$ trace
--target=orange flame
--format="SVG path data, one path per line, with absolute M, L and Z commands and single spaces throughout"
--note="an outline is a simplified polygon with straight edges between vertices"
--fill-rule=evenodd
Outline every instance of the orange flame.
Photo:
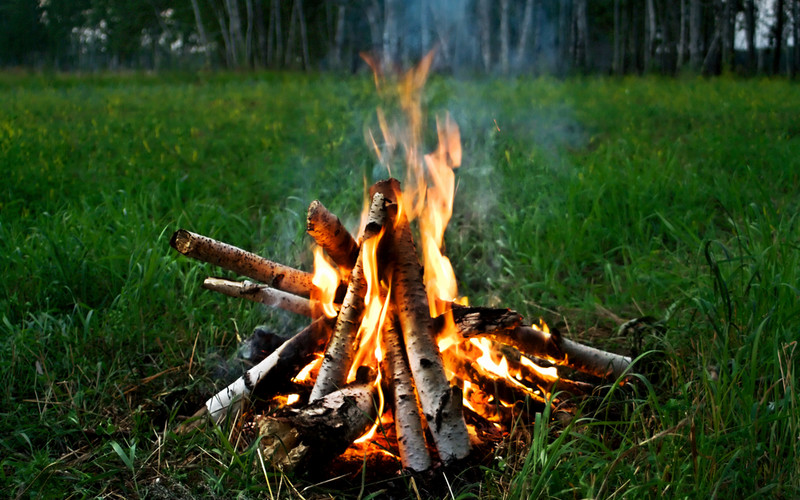
M 326 317 L 331 318 L 336 317 L 337 311 L 334 303 L 337 289 L 340 281 L 340 277 L 336 268 L 328 262 L 321 247 L 317 246 L 314 250 L 314 274 L 312 279 L 312 283 L 316 288 L 319 294 L 316 297 Z

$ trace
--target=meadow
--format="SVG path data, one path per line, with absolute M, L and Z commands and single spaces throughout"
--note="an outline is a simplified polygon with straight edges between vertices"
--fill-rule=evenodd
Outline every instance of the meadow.
M 464 149 L 453 218 L 445 238 L 462 293 L 474 304 L 510 306 L 531 319 L 542 318 L 576 340 L 642 357 L 639 383 L 585 402 L 567 428 L 542 415 L 501 445 L 492 461 L 448 477 L 450 488 L 434 495 L 450 498 L 626 497 L 793 498 L 800 496 L 800 409 L 797 396 L 800 325 L 800 91 L 795 83 L 779 80 L 629 78 L 471 80 L 434 76 L 425 93 L 427 139 L 433 148 L 435 114 L 449 111 L 461 128 Z M 349 481 L 308 488 L 302 477 L 260 468 L 253 444 L 230 442 L 225 428 L 178 436 L 174 428 L 236 371 L 238 342 L 261 323 L 288 334 L 302 326 L 301 319 L 201 290 L 202 279 L 221 271 L 177 255 L 167 244 L 172 231 L 182 226 L 294 266 L 310 268 L 311 252 L 304 221 L 307 204 L 318 198 L 352 228 L 358 223 L 365 181 L 382 175 L 365 140 L 365 130 L 376 125 L 372 78 L 260 73 L 235 75 L 0 75 L 0 355 L 0 488 L 11 497 L 244 497 L 294 498 L 379 496 L 386 486 Z M 619 318 L 653 316 L 658 325 L 635 336 L 617 336 Z M 414 497 L 413 487 L 401 481 L 400 491 Z

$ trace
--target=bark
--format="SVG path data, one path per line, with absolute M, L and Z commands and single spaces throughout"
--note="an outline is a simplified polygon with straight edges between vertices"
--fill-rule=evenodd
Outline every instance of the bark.
M 228 24 L 229 30 L 229 38 L 231 41 L 232 51 L 234 58 L 234 65 L 238 66 L 241 61 L 242 52 L 245 44 L 244 39 L 239 11 L 238 0 L 225 0 L 225 5 L 229 20 Z
M 359 252 L 357 243 L 343 225 L 338 217 L 329 211 L 319 200 L 314 200 L 309 207 L 307 217 L 307 231 L 317 244 L 324 249 L 338 267 L 349 272 L 354 267 Z
M 306 71 L 310 70 L 310 58 L 308 44 L 307 26 L 303 10 L 302 0 L 295 0 L 297 7 L 301 40 L 301 46 L 303 61 L 303 69 Z
M 265 18 L 263 4 L 262 0 L 255 0 L 255 24 L 258 49 L 258 57 L 257 57 L 259 66 L 263 68 L 268 64 L 267 30 L 264 22 Z
M 529 38 L 533 21 L 533 16 L 534 0 L 526 0 L 522 23 L 521 28 L 521 32 L 518 40 L 515 61 L 516 68 L 521 68 L 525 62 L 526 52 Z
M 690 19 L 689 23 L 690 27 L 690 64 L 695 71 L 699 70 L 702 62 L 701 30 L 702 22 L 702 15 L 701 0 L 690 0 Z
M 210 263 L 267 284 L 272 287 L 283 291 L 307 297 L 312 287 L 312 274 L 270 261 L 255 254 L 243 250 L 236 247 L 180 228 L 173 235 L 170 241 L 170 245 L 181 254 L 201 261 Z
M 500 54 L 501 72 L 508 75 L 509 69 L 510 34 L 509 23 L 509 0 L 500 0 L 500 6 L 501 10 L 500 17 Z
M 652 70 L 653 62 L 653 58 L 655 54 L 656 19 L 656 14 L 654 0 L 647 0 L 646 5 L 646 22 L 645 31 L 646 45 L 644 55 L 645 53 L 645 71 L 648 72 Z
M 576 0 L 574 12 L 575 20 L 575 62 L 576 66 L 584 70 L 588 69 L 590 64 L 589 49 L 588 17 L 587 8 L 587 0 Z
M 387 369 L 391 382 L 393 401 L 393 412 L 401 461 L 404 468 L 420 472 L 427 470 L 431 467 L 431 459 L 425 439 L 419 407 L 418 398 L 405 355 L 403 345 L 395 324 L 396 320 L 393 315 L 386 320 L 383 333 Z
M 262 437 L 260 444 L 265 455 L 270 458 L 273 464 L 284 470 L 312 470 L 315 464 L 323 464 L 346 450 L 354 440 L 367 431 L 376 417 L 376 387 L 371 384 L 356 384 L 341 389 L 301 408 L 285 407 L 275 414 L 262 420 L 259 425 L 259 432 Z
M 721 61 L 723 70 L 729 71 L 733 68 L 734 56 L 734 23 L 735 9 L 733 5 L 733 0 L 725 0 L 721 15 L 721 27 L 722 47 Z
M 772 74 L 776 75 L 780 73 L 780 66 L 783 49 L 783 36 L 785 16 L 784 9 L 785 4 L 784 0 L 775 0 L 775 23 L 772 28 L 772 32 L 774 42 L 772 56 Z
M 206 278 L 203 284 L 204 288 L 237 298 L 242 298 L 285 310 L 297 314 L 312 317 L 312 301 L 305 298 L 263 285 L 247 281 L 241 282 L 217 278 Z
M 395 0 L 384 0 L 384 17 L 382 43 L 382 58 L 384 70 L 392 67 L 392 64 L 397 63 L 397 39 L 396 6 Z
M 247 19 L 247 24 L 245 40 L 245 60 L 246 64 L 254 65 L 253 48 L 254 13 L 253 0 L 245 0 Z
M 491 48 L 491 29 L 490 6 L 490 0 L 479 0 L 479 23 L 480 39 L 481 55 L 485 72 L 491 71 Z
M 440 353 L 434 339 L 432 322 L 426 293 L 422 280 L 423 273 L 418 260 L 408 221 L 403 213 L 398 213 L 397 204 L 388 205 L 390 246 L 393 252 L 391 270 L 392 300 L 397 312 L 402 331 L 411 372 L 416 384 L 423 413 L 443 463 L 450 464 L 467 456 L 470 451 L 470 444 L 462 409 L 461 392 L 457 387 L 450 387 L 445 374 Z M 390 188 L 399 193 L 399 182 L 391 181 L 381 186 Z
M 206 65 L 210 65 L 210 56 L 208 39 L 202 18 L 198 0 L 191 0 L 192 7 L 198 32 L 200 38 L 200 42 L 203 48 Z
M 268 36 L 267 57 L 267 62 L 269 66 L 279 65 L 283 51 L 281 23 L 281 12 L 279 0 L 272 0 L 270 6 L 270 20 Z
M 791 76 L 795 78 L 800 70 L 800 0 L 794 0 L 792 4 L 793 30 L 794 45 L 792 54 L 793 56 L 791 68 Z
M 326 349 L 322 364 L 310 397 L 311 403 L 344 386 L 355 356 L 356 338 L 364 311 L 364 300 L 367 290 L 367 282 L 364 272 L 364 259 L 369 258 L 363 243 L 355 265 L 350 276 L 347 291 L 337 318 L 335 330 Z M 378 237 L 386 219 L 386 213 L 383 194 L 376 193 L 373 197 L 368 220 L 364 232 L 364 241 Z
M 224 13 L 217 6 L 214 0 L 208 0 L 209 3 L 214 11 L 216 17 L 220 26 L 220 30 L 225 49 L 226 61 L 226 66 L 232 69 L 235 65 L 235 50 L 233 46 L 233 40 L 231 40 L 229 31 L 228 30 L 227 22 Z
M 624 53 L 624 32 L 622 24 L 621 0 L 614 0 L 613 10 L 614 8 L 614 47 L 613 51 L 612 68 L 615 75 L 622 75 L 624 72 L 624 65 L 623 61 Z
M 686 0 L 680 0 L 679 10 L 679 35 L 677 49 L 677 54 L 676 69 L 679 70 L 682 68 L 687 50 L 687 31 L 686 27 L 687 23 L 686 16 Z
M 333 66 L 338 69 L 342 69 L 344 67 L 342 57 L 342 50 L 344 43 L 346 23 L 346 18 L 347 14 L 346 5 L 343 4 L 338 7 L 337 12 L 336 28 L 335 29 L 333 58 Z
M 196 416 L 206 414 L 216 423 L 220 424 L 229 416 L 234 416 L 241 411 L 243 402 L 258 388 L 259 395 L 267 397 L 306 365 L 313 360 L 315 353 L 321 349 L 327 335 L 324 319 L 320 318 L 288 340 L 281 346 L 235 381 L 212 397 L 208 399 L 205 406 Z
M 746 0 L 745 5 L 745 33 L 747 57 L 747 66 L 749 74 L 755 74 L 757 67 L 757 58 L 755 46 L 756 17 L 755 12 L 755 0 Z

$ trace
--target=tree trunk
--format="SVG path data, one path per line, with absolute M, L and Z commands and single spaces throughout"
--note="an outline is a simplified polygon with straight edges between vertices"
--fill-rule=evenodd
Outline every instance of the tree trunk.
M 229 20 L 228 24 L 233 55 L 234 63 L 237 66 L 248 61 L 241 59 L 246 58 L 245 43 L 244 36 L 242 32 L 242 25 L 239 10 L 238 0 L 226 0 L 225 5 Z
M 343 69 L 342 51 L 346 29 L 346 18 L 347 14 L 346 5 L 343 4 L 338 7 L 337 12 L 337 17 L 334 41 L 334 47 L 332 61 L 333 59 L 333 66 L 337 69 Z
M 267 66 L 267 33 L 266 26 L 264 22 L 265 17 L 262 0 L 255 0 L 255 22 L 258 53 L 257 57 L 259 66 L 263 68 Z
M 304 70 L 308 71 L 310 68 L 310 58 L 308 44 L 307 27 L 303 9 L 302 0 L 295 0 L 297 5 L 301 40 L 301 45 Z
M 484 70 L 487 72 L 491 71 L 491 48 L 491 35 L 490 0 L 479 0 L 479 22 L 481 54 Z
M 613 43 L 613 48 L 612 71 L 617 75 L 623 75 L 623 49 L 624 45 L 623 40 L 623 35 L 621 13 L 621 0 L 614 0 L 613 9 L 614 28 Z
M 285 58 L 285 65 L 289 67 L 294 67 L 294 49 L 296 33 L 296 29 L 295 26 L 297 22 L 297 0 L 295 0 L 292 5 L 291 16 L 290 16 L 288 37 L 287 42 Z
M 500 54 L 501 72 L 504 74 L 508 74 L 509 70 L 509 52 L 510 48 L 509 17 L 509 0 L 500 0 L 501 13 L 500 20 L 500 39 L 501 49 Z
M 558 48 L 559 60 L 557 63 L 558 72 L 563 75 L 570 69 L 571 55 L 571 33 L 572 23 L 571 8 L 572 0 L 559 0 L 558 27 Z
M 382 58 L 384 70 L 390 68 L 393 64 L 397 63 L 397 42 L 396 7 L 395 0 L 384 0 L 384 17 L 382 43 Z
M 219 9 L 213 0 L 208 0 L 208 1 L 214 12 L 220 26 L 220 30 L 225 50 L 226 67 L 233 68 L 235 64 L 234 50 L 232 46 L 232 41 L 229 35 L 226 18 L 222 10 Z
M 747 70 L 751 75 L 756 73 L 757 67 L 757 58 L 755 46 L 755 33 L 756 29 L 755 8 L 755 0 L 745 0 L 745 36 L 747 56 Z
M 515 65 L 519 70 L 525 62 L 526 51 L 527 47 L 532 25 L 534 2 L 533 0 L 526 0 L 525 8 L 522 22 L 521 31 L 518 41 L 515 59 Z
M 587 7 L 587 0 L 575 0 L 574 16 L 575 18 L 575 31 L 576 35 L 575 40 L 575 64 L 582 70 L 588 70 L 590 65 L 589 48 L 588 18 Z
M 645 45 L 644 58 L 644 66 L 645 72 L 650 72 L 653 68 L 653 60 L 655 53 L 656 21 L 656 14 L 654 0 L 647 0 L 646 5 Z
M 270 20 L 268 37 L 267 56 L 267 64 L 272 67 L 280 65 L 280 61 L 283 53 L 283 44 L 281 24 L 281 9 L 279 0 L 272 0 L 270 4 Z
M 684 64 L 685 57 L 687 50 L 687 9 L 686 0 L 680 0 L 679 25 L 679 38 L 677 48 L 676 70 L 680 71 Z
M 780 73 L 781 58 L 783 49 L 783 36 L 785 16 L 784 10 L 785 4 L 785 0 L 775 0 L 775 23 L 773 27 L 773 33 L 774 41 L 772 57 L 772 74 L 776 75 Z
M 728 71 L 732 70 L 734 61 L 734 23 L 735 9 L 733 5 L 733 0 L 725 0 L 724 5 L 721 10 L 720 26 L 721 34 L 721 67 L 722 71 Z
M 702 15 L 701 0 L 690 0 L 690 64 L 695 71 L 699 70 L 702 62 L 701 29 L 702 27 Z
M 794 79 L 800 71 L 800 0 L 794 0 L 792 6 L 793 28 L 793 37 L 794 41 L 792 65 L 792 73 L 791 75 Z
M 255 66 L 255 60 L 253 47 L 254 47 L 253 41 L 254 21 L 254 11 L 253 0 L 245 0 L 247 19 L 247 24 L 245 40 L 245 61 L 247 65 Z
M 207 34 L 202 19 L 200 8 L 197 0 L 191 0 L 193 10 L 199 37 L 200 37 L 200 42 L 202 46 L 205 59 L 205 65 L 210 66 L 210 59 L 209 44 Z

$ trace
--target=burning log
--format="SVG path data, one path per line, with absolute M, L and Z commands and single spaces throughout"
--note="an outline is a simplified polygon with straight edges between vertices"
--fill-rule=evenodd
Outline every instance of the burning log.
M 260 284 L 247 281 L 241 282 L 212 277 L 204 279 L 203 288 L 221 293 L 236 298 L 242 298 L 270 306 L 277 307 L 296 314 L 312 317 L 312 302 L 308 299 Z
M 367 283 L 364 273 L 364 263 L 366 256 L 367 241 L 378 236 L 384 225 L 386 214 L 383 195 L 376 193 L 373 197 L 368 220 L 365 228 L 363 242 L 355 266 L 352 271 L 346 294 L 339 313 L 334 332 L 327 347 L 320 370 L 310 397 L 312 402 L 344 386 L 349 372 L 353 363 L 355 353 L 353 348 L 364 311 L 364 302 L 367 291 Z
M 418 260 L 409 224 L 404 214 L 399 213 L 396 203 L 387 207 L 390 220 L 391 248 L 393 252 L 391 271 L 392 299 L 397 312 L 402 331 L 411 372 L 415 381 L 423 413 L 443 463 L 450 464 L 467 456 L 470 451 L 469 437 L 463 415 L 460 389 L 450 386 L 445 375 L 441 357 L 435 340 L 426 291 L 422 279 L 422 270 Z M 378 189 L 389 187 L 397 191 L 397 181 L 393 180 Z
M 258 384 L 262 387 L 276 387 L 287 381 L 303 367 L 313 359 L 315 353 L 320 350 L 325 339 L 327 331 L 324 318 L 320 318 L 285 342 L 262 361 L 248 370 L 242 376 L 206 401 L 205 406 L 195 416 L 209 415 L 214 422 L 219 424 L 229 415 L 241 411 L 242 404 L 253 392 Z
M 372 384 L 354 384 L 335 391 L 301 408 L 284 407 L 274 415 L 265 418 L 259 425 L 262 438 L 262 448 L 275 464 L 285 469 L 293 469 L 302 464 L 307 464 L 332 458 L 342 453 L 352 442 L 366 431 L 376 418 L 376 406 L 374 402 L 376 387 Z
M 394 314 L 384 324 L 383 336 L 386 352 L 387 371 L 390 376 L 393 398 L 393 410 L 398 446 L 403 467 L 420 472 L 427 470 L 431 467 L 431 458 L 426 443 L 419 408 L 418 400 L 414 385 L 405 356 L 401 339 L 396 328 Z
M 632 361 L 629 357 L 605 351 L 570 340 L 557 333 L 547 332 L 533 326 L 521 325 L 522 317 L 514 310 L 456 306 L 452 308 L 454 321 L 462 337 L 467 338 L 482 336 L 515 347 L 525 355 L 542 358 L 555 364 L 603 378 L 609 377 L 618 378 L 630 367 Z M 440 329 L 444 323 L 444 317 L 438 317 L 435 323 Z
M 357 243 L 343 225 L 338 217 L 329 211 L 319 200 L 314 200 L 309 207 L 307 217 L 307 232 L 319 246 L 323 248 L 340 269 L 350 271 L 355 266 L 359 251 Z
M 543 358 L 557 365 L 567 366 L 573 369 L 602 378 L 620 378 L 629 368 L 632 361 L 630 357 L 604 351 L 569 340 L 556 333 L 545 332 L 533 326 L 519 326 L 512 329 L 498 330 L 487 336 L 497 341 L 515 347 L 524 353 Z
M 210 263 L 267 284 L 274 288 L 298 295 L 308 296 L 312 286 L 312 275 L 308 273 L 269 260 L 231 245 L 186 230 L 180 229 L 173 234 L 169 244 L 181 254 L 201 261 Z

